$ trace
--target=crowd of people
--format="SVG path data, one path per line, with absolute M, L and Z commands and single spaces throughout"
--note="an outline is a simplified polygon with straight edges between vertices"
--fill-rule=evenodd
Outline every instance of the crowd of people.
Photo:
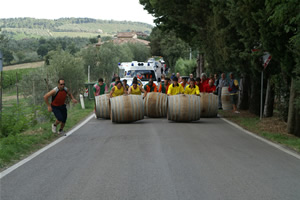
M 116 76 L 114 77 L 112 82 L 109 87 L 110 97 L 114 97 L 126 94 L 140 95 L 144 92 L 144 97 L 150 92 L 159 92 L 164 93 L 170 96 L 171 95 L 183 94 L 190 95 L 200 95 L 200 93 L 211 93 L 218 96 L 218 108 L 222 110 L 222 99 L 221 101 L 222 89 L 224 87 L 228 87 L 228 91 L 230 95 L 230 99 L 233 106 L 233 112 L 238 113 L 237 108 L 238 94 L 239 88 L 238 81 L 234 77 L 233 73 L 230 73 L 230 80 L 227 80 L 225 73 L 222 73 L 220 79 L 218 74 L 211 75 L 208 79 L 206 74 L 202 72 L 201 77 L 194 78 L 193 74 L 190 74 L 189 77 L 181 77 L 179 73 L 173 73 L 171 77 L 167 77 L 163 74 L 161 75 L 159 85 L 156 85 L 153 81 L 153 79 L 149 79 L 148 83 L 144 85 L 135 76 L 132 83 L 129 87 L 126 80 L 120 81 L 120 77 Z M 94 86 L 94 95 L 97 96 L 103 94 L 109 90 L 101 77 Z
M 179 73 L 173 73 L 171 77 L 169 78 L 162 74 L 158 87 L 153 81 L 153 79 L 149 79 L 147 84 L 143 85 L 141 81 L 134 77 L 131 85 L 129 86 L 126 80 L 120 81 L 120 77 L 116 76 L 113 79 L 109 89 L 102 78 L 99 78 L 97 83 L 93 87 L 94 96 L 102 95 L 109 91 L 110 98 L 127 94 L 136 95 L 140 95 L 144 93 L 143 97 L 146 97 L 147 93 L 152 92 L 160 92 L 169 95 L 185 94 L 188 95 L 200 95 L 200 93 L 212 93 L 218 96 L 219 101 L 218 104 L 218 108 L 222 110 L 222 103 L 221 96 L 223 87 L 228 87 L 228 91 L 230 95 L 230 99 L 233 107 L 233 112 L 238 113 L 237 106 L 239 87 L 238 81 L 234 77 L 233 73 L 230 73 L 230 80 L 227 80 L 225 73 L 222 73 L 220 79 L 217 74 L 212 75 L 208 78 L 206 74 L 202 72 L 201 77 L 194 79 L 193 74 L 190 74 L 188 78 L 184 77 L 181 77 Z M 58 125 L 61 125 L 58 131 L 58 135 L 64 133 L 63 129 L 67 119 L 67 111 L 65 103 L 67 96 L 69 96 L 73 103 L 77 103 L 77 101 L 70 92 L 68 88 L 66 88 L 64 79 L 60 78 L 58 81 L 58 85 L 44 96 L 44 100 L 48 107 L 48 111 L 54 113 L 56 120 L 54 124 L 52 124 L 52 132 L 56 134 Z M 52 97 L 52 101 L 50 104 L 48 99 Z

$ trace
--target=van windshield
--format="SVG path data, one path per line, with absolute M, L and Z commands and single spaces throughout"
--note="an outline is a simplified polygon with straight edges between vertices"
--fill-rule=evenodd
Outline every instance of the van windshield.
M 132 78 L 136 77 L 140 79 L 142 81 L 149 81 L 149 80 L 151 77 L 153 81 L 156 81 L 156 78 L 154 70 L 130 70 L 127 72 L 127 76 L 130 76 Z

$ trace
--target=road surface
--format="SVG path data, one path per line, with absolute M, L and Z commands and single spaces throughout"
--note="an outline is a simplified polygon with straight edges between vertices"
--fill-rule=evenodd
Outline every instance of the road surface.
M 108 120 L 102 120 L 92 119 L 78 130 L 59 143 L 2 178 L 1 183 L 1 200 L 72 200 L 76 199 L 89 200 L 97 199 L 112 200 L 212 200 L 218 199 L 223 200 L 269 200 L 300 200 L 300 160 L 247 134 L 218 118 L 213 119 L 205 119 L 192 123 L 173 123 L 165 119 L 147 119 L 131 124 L 113 124 Z

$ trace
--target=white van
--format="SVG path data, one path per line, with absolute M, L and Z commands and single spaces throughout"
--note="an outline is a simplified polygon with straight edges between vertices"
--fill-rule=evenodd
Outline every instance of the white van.
M 136 77 L 142 81 L 143 85 L 147 84 L 148 83 L 150 78 L 152 78 L 154 83 L 157 85 L 157 76 L 154 69 L 153 63 L 149 63 L 133 61 L 131 62 L 127 62 L 119 63 L 119 76 L 122 78 L 132 78 Z

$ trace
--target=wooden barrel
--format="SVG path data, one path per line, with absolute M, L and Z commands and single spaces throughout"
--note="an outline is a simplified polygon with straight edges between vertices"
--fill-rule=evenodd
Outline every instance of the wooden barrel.
M 201 112 L 200 114 L 201 118 L 216 117 L 218 113 L 218 96 L 211 93 L 201 93 L 200 102 Z
M 168 96 L 168 112 L 167 116 L 168 120 L 170 120 L 180 122 L 184 122 L 195 121 L 200 119 L 200 97 L 195 95 L 183 95 L 182 94 L 178 95 Z
M 230 101 L 230 94 L 228 90 L 229 87 L 222 87 L 221 97 L 222 105 L 223 110 L 230 110 L 234 109 L 232 107 L 232 105 Z
M 111 118 L 112 122 L 121 123 L 126 123 L 144 119 L 144 111 L 143 100 L 140 95 L 124 95 L 120 96 L 114 97 L 110 99 L 111 109 Z
M 155 92 L 149 92 L 151 93 L 147 93 L 147 95 L 144 100 L 144 106 L 145 116 L 152 117 L 150 118 L 155 118 L 166 117 L 167 115 L 167 101 L 168 97 L 166 94 Z
M 102 94 L 104 95 L 97 96 L 95 97 L 96 111 L 96 117 L 99 118 L 110 119 L 111 108 L 110 107 L 110 95 L 108 94 Z

